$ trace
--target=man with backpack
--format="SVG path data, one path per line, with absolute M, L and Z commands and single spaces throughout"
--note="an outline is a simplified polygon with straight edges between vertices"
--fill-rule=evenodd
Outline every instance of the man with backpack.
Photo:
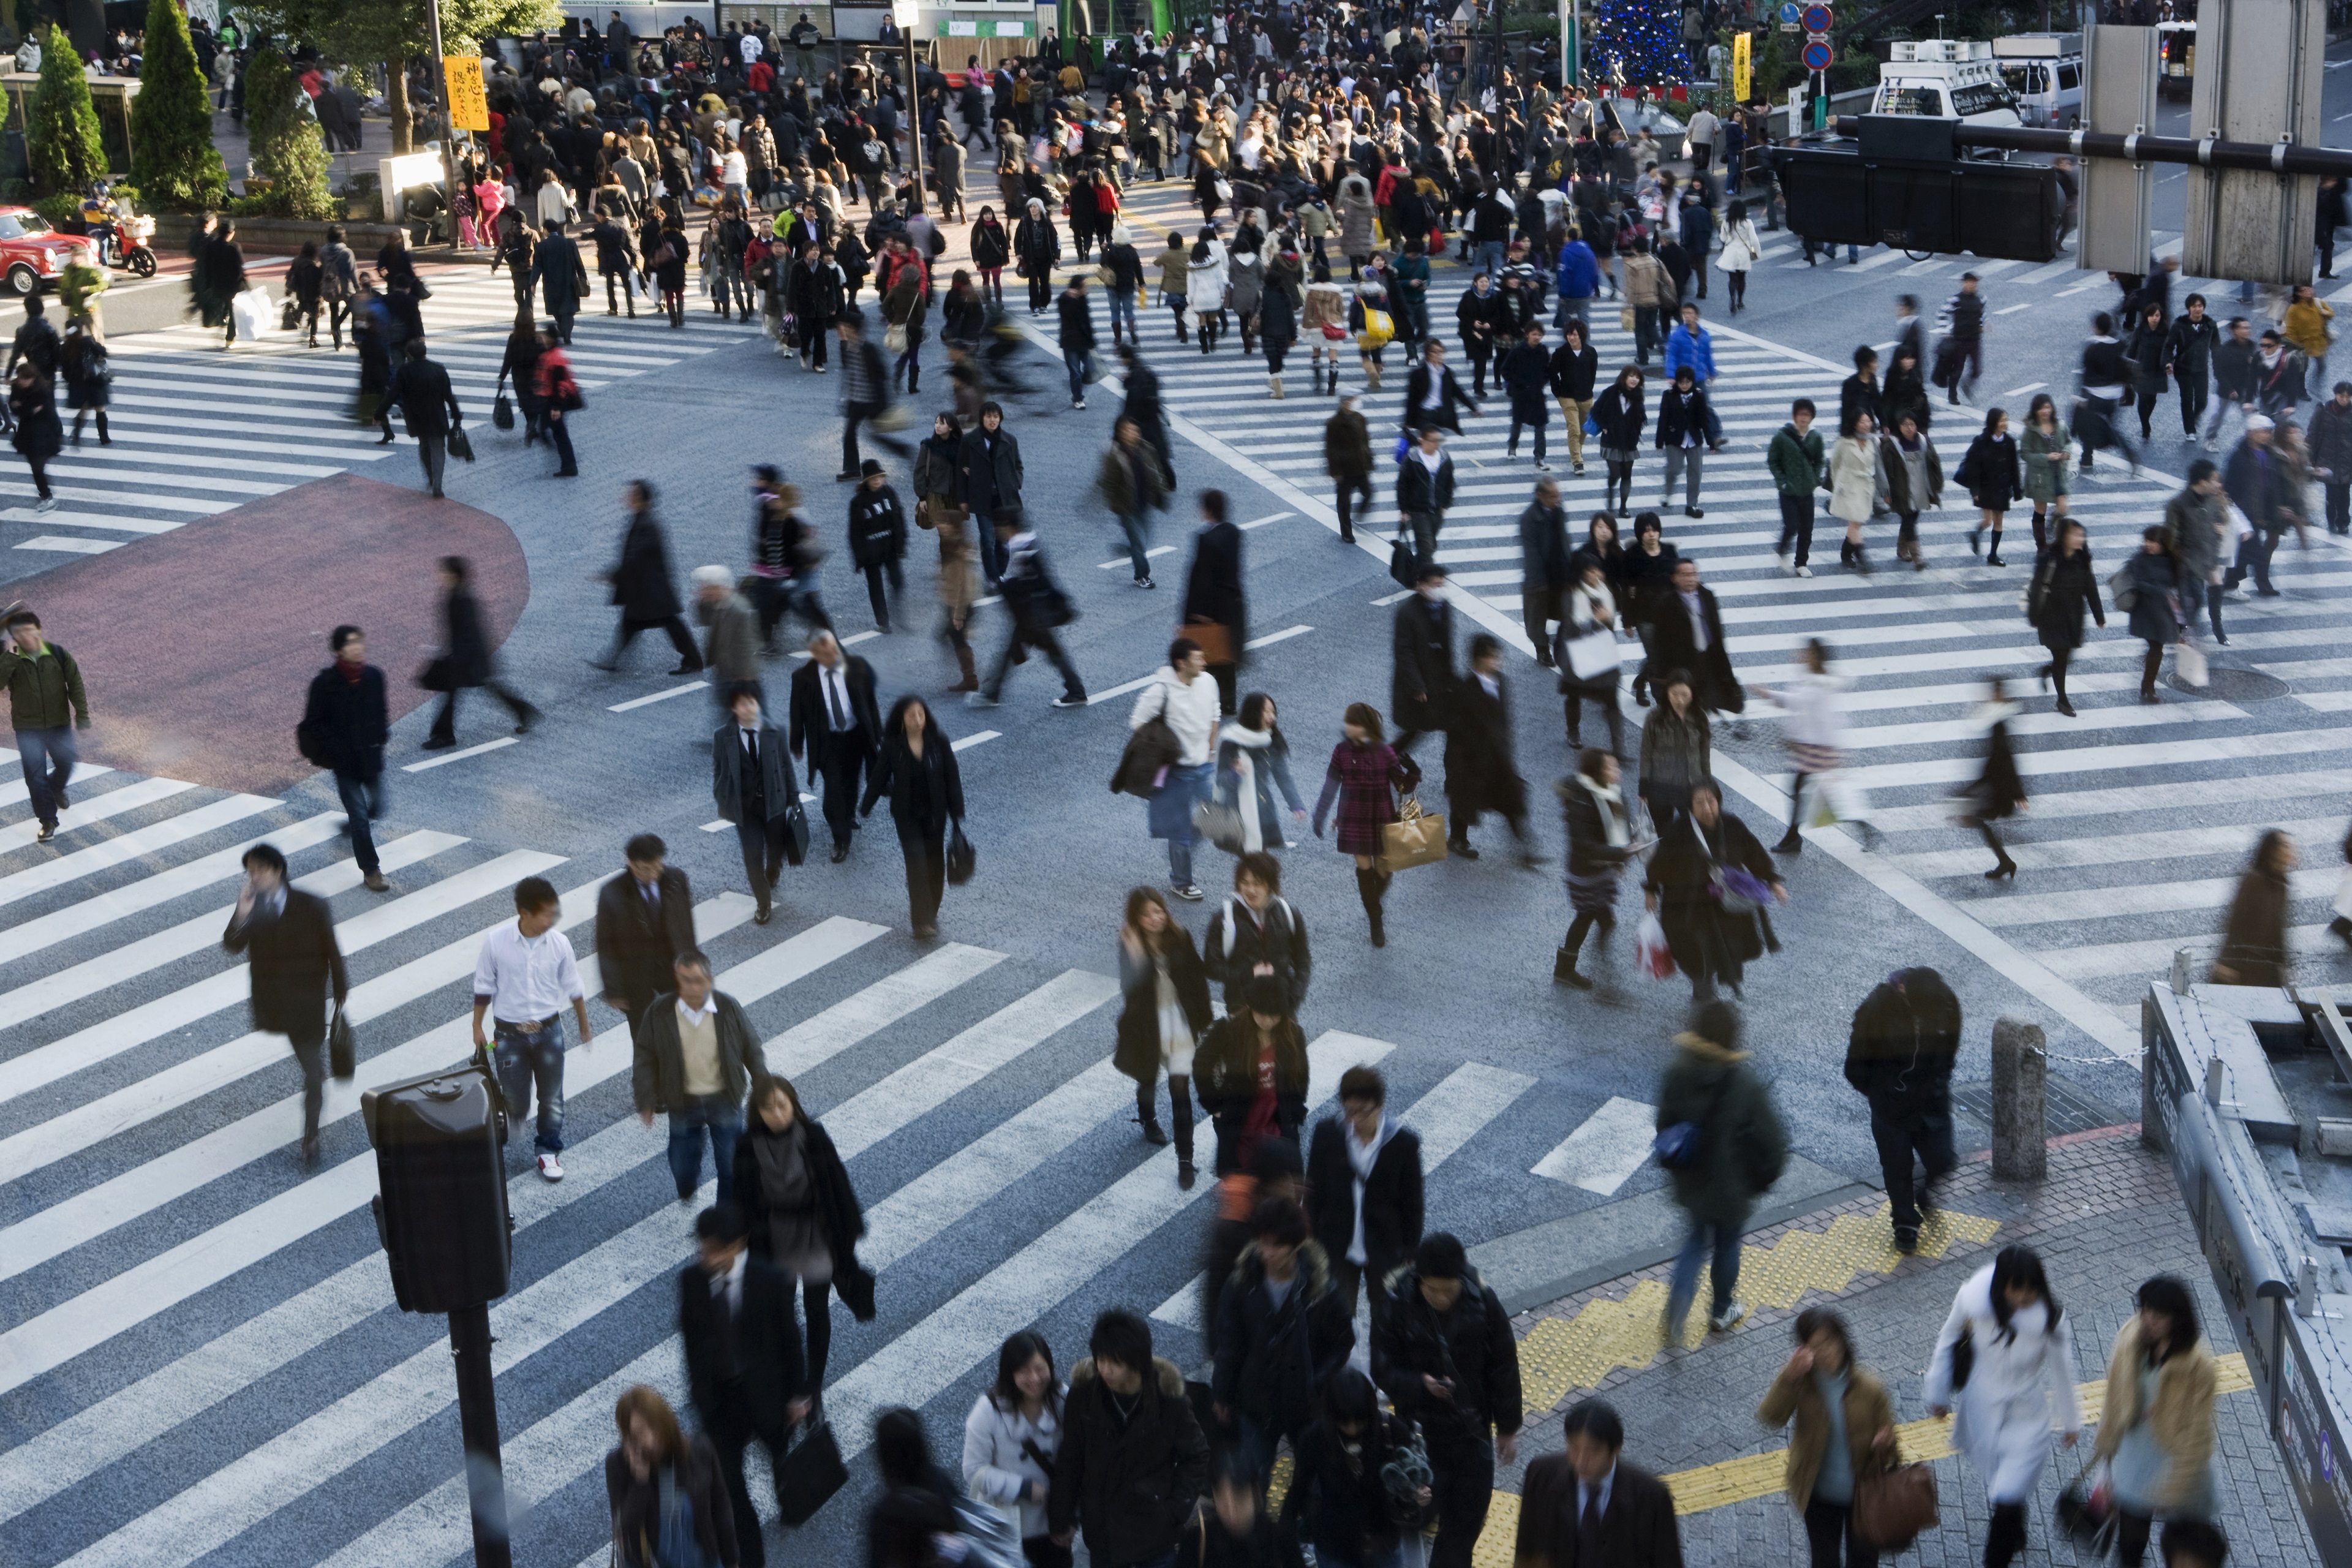
M 1204 932 L 1202 956 L 1207 978 L 1223 984 L 1228 1012 L 1239 1009 L 1251 981 L 1262 975 L 1273 978 L 1283 987 L 1293 1017 L 1302 1006 L 1312 972 L 1312 959 L 1301 916 L 1280 894 L 1280 862 L 1270 853 L 1260 849 L 1241 855 L 1234 874 L 1234 894 L 1220 905 Z M 1254 811 L 1255 802 L 1244 798 L 1240 808 Z
M 1738 1049 L 1740 1018 L 1731 1004 L 1713 1000 L 1697 1007 L 1689 1028 L 1675 1037 L 1676 1053 L 1662 1076 L 1658 1097 L 1656 1152 L 1671 1174 L 1675 1201 L 1689 1216 L 1690 1230 L 1675 1263 L 1661 1331 L 1667 1346 L 1680 1346 L 1702 1261 L 1712 1256 L 1710 1328 L 1727 1331 L 1746 1316 L 1748 1309 L 1736 1299 L 1742 1231 L 1758 1198 L 1776 1183 L 1787 1162 L 1790 1140 L 1769 1088 L 1749 1065 L 1749 1053 Z

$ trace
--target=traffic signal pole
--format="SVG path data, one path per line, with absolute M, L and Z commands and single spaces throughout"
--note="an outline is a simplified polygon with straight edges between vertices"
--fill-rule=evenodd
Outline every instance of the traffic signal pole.
M 1962 124 L 1950 132 L 1956 147 L 2053 153 L 2074 156 L 2281 174 L 2352 176 L 2352 152 L 2292 144 L 2225 142 L 2215 139 Z M 1833 124 L 1841 137 L 1854 138 L 1862 134 L 1862 117 L 1840 116 Z

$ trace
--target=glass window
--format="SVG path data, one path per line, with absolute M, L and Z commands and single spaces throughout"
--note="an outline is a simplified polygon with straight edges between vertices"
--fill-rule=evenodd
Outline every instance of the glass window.
M 1939 91 L 1932 87 L 1886 87 L 1882 89 L 1883 101 L 1879 111 L 1884 113 L 1942 118 L 1945 114 Z
M 2058 89 L 2063 91 L 2075 90 L 2080 87 L 2081 68 L 2078 64 L 2062 63 L 2057 68 Z
M 28 232 L 16 216 L 0 215 L 0 239 L 23 238 Z

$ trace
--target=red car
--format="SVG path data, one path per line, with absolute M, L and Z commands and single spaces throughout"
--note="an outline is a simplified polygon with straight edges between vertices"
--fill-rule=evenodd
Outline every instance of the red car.
M 28 206 L 0 206 L 0 284 L 8 293 L 20 296 L 30 294 L 44 284 L 53 284 L 75 251 L 81 251 L 84 261 L 97 265 L 97 249 L 88 238 L 58 233 L 44 217 Z

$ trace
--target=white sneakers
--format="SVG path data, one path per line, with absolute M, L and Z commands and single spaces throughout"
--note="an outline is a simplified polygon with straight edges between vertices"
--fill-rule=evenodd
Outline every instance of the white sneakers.
M 538 1156 L 537 1163 L 539 1173 L 544 1180 L 552 1183 L 562 1181 L 564 1173 L 559 1159 L 553 1152 L 542 1152 Z
M 1722 1313 L 1713 1315 L 1709 1320 L 1711 1329 L 1717 1331 L 1729 1331 L 1748 1315 L 1748 1307 L 1744 1303 L 1734 1300 Z

